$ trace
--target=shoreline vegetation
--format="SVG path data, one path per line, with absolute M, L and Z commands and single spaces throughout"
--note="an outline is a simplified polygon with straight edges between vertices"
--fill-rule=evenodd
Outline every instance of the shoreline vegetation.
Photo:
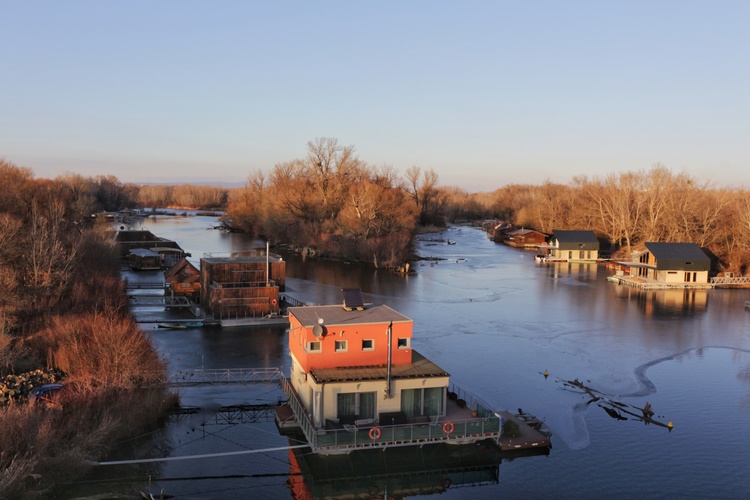
M 269 241 L 271 245 L 310 250 L 317 256 L 358 262 L 380 268 L 399 270 L 414 259 L 414 241 L 421 227 L 445 227 L 446 222 L 457 223 L 499 220 L 547 234 L 564 229 L 592 230 L 619 257 L 626 257 L 630 250 L 647 242 L 693 242 L 712 256 L 714 271 L 746 275 L 750 266 L 750 193 L 747 189 L 719 187 L 657 164 L 646 170 L 613 173 L 598 177 L 576 176 L 568 185 L 547 181 L 540 185 L 507 185 L 488 192 L 470 193 L 458 188 L 437 186 L 437 173 L 411 166 L 402 176 L 390 165 L 372 166 L 357 157 L 352 146 L 341 146 L 336 139 L 322 138 L 307 143 L 307 156 L 274 165 L 268 173 L 252 172 L 243 187 L 223 188 L 206 186 L 120 185 L 123 195 L 109 198 L 130 201 L 131 206 L 150 207 L 179 206 L 202 210 L 225 210 L 224 229 L 238 230 Z M 115 193 L 116 179 L 106 178 L 107 193 Z
M 34 179 L 29 170 L 0 161 L 0 181 L 6 190 L 0 201 L 0 281 L 4 293 L 0 295 L 0 385 L 5 396 L 0 404 L 0 498 L 42 498 L 54 496 L 56 489 L 84 476 L 97 460 L 101 460 L 130 438 L 161 427 L 168 410 L 176 403 L 176 396 L 165 390 L 166 367 L 130 314 L 120 274 L 120 262 L 109 237 L 103 229 L 94 226 L 90 215 L 99 209 L 95 195 L 60 180 Z M 30 403 L 29 390 L 40 383 L 61 382 L 61 389 Z

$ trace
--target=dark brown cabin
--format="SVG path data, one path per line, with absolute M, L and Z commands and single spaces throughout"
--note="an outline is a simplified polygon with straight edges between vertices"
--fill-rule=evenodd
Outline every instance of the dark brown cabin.
M 264 248 L 257 251 L 224 257 L 208 256 L 200 260 L 201 292 L 201 304 L 205 311 L 217 319 L 230 319 L 252 317 L 260 317 L 280 312 L 280 294 L 285 288 L 285 263 L 280 256 L 271 254 L 267 256 Z

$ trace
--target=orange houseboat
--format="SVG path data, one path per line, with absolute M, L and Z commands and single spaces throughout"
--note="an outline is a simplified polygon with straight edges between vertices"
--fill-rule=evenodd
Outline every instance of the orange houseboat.
M 504 419 L 513 417 L 506 412 L 496 413 L 489 406 L 451 383 L 449 373 L 411 348 L 413 320 L 385 305 L 363 304 L 359 290 L 344 290 L 344 305 L 289 307 L 289 346 L 292 363 L 290 377 L 281 379 L 289 402 L 277 409 L 277 422 L 281 430 L 301 431 L 315 453 L 326 454 L 345 453 L 356 449 L 381 448 L 439 443 L 461 444 L 490 440 L 505 450 L 501 439 Z M 528 447 L 550 445 L 546 442 L 528 443 Z

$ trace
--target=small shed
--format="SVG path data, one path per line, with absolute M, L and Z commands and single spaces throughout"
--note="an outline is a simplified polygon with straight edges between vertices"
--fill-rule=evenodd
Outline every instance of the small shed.
M 200 273 L 198 269 L 184 257 L 180 261 L 165 272 L 165 281 L 169 286 L 174 295 L 189 296 L 198 296 L 200 291 Z

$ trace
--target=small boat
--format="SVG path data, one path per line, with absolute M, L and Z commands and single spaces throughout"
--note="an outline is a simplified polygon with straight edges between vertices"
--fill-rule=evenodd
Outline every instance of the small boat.
M 551 437 L 552 431 L 549 427 L 543 420 L 539 420 L 536 416 L 525 412 L 519 407 L 518 412 L 515 416 L 520 422 L 524 423 L 530 427 L 543 435 L 547 437 Z
M 612 276 L 608 276 L 607 279 L 608 282 L 615 283 L 620 283 L 620 279 L 618 277 Z
M 160 324 L 156 325 L 160 328 L 177 329 L 186 329 L 187 327 L 186 325 L 182 324 L 158 323 Z

